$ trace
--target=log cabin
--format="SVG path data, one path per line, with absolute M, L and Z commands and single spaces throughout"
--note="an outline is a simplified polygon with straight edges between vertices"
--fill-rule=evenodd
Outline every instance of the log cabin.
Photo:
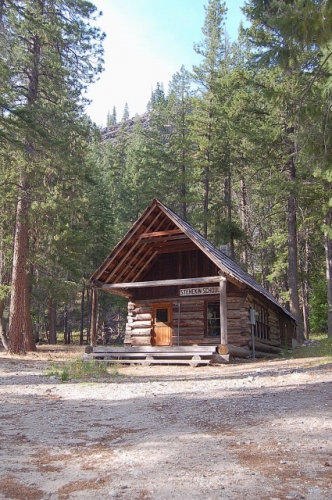
M 124 343 L 128 347 L 139 347 L 150 352 L 154 348 L 163 346 L 168 349 L 183 346 L 215 346 L 222 355 L 253 352 L 264 357 L 280 351 L 280 347 L 289 345 L 296 336 L 296 320 L 267 290 L 228 256 L 216 248 L 205 238 L 160 201 L 155 198 L 89 280 L 93 290 L 92 323 L 92 346 L 96 338 L 95 320 L 97 305 L 97 290 L 101 290 L 126 297 L 128 301 L 128 312 Z

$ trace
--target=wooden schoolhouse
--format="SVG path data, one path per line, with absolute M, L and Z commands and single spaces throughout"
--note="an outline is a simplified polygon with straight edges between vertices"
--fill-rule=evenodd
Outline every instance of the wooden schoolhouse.
M 250 353 L 255 348 L 256 355 L 268 353 L 290 344 L 296 333 L 296 320 L 270 293 L 228 256 L 216 248 L 206 239 L 159 200 L 155 198 L 92 276 L 90 282 L 93 289 L 93 311 L 96 311 L 97 291 L 102 290 L 128 298 L 128 312 L 124 344 L 128 347 L 139 347 L 150 352 L 157 348 L 174 349 L 184 346 L 216 346 L 221 354 L 244 351 Z M 92 344 L 96 337 L 92 329 Z

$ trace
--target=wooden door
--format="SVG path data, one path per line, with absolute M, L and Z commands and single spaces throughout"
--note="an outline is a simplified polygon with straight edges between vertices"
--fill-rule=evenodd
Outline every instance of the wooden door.
M 163 303 L 161 304 L 153 304 L 153 330 L 151 344 L 154 346 L 172 346 L 172 329 L 171 325 L 172 321 L 172 303 Z

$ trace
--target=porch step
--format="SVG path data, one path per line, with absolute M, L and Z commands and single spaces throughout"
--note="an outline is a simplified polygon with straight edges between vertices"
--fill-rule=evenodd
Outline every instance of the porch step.
M 159 346 L 149 346 L 117 348 L 97 346 L 92 348 L 92 352 L 85 354 L 81 360 L 86 361 L 93 359 L 112 364 L 142 364 L 146 365 L 159 364 L 188 364 L 192 366 L 207 365 L 213 362 L 213 357 L 216 353 L 216 346 L 176 346 L 172 347 L 168 346 L 163 347 Z M 229 356 L 227 355 L 222 357 L 225 363 L 229 363 Z

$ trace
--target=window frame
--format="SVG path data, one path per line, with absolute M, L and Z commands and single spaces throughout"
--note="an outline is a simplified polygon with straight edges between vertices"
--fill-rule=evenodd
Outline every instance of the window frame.
M 254 325 L 254 337 L 258 339 L 266 340 L 270 340 L 270 334 L 269 317 L 268 308 L 262 305 L 254 302 L 253 307 L 257 314 L 256 321 Z
M 204 303 L 204 337 L 212 339 L 220 338 L 220 302 L 213 300 L 206 300 Z M 216 316 L 209 317 L 209 309 L 213 309 L 216 313 Z M 213 335 L 209 334 L 212 329 L 216 331 L 217 333 Z

